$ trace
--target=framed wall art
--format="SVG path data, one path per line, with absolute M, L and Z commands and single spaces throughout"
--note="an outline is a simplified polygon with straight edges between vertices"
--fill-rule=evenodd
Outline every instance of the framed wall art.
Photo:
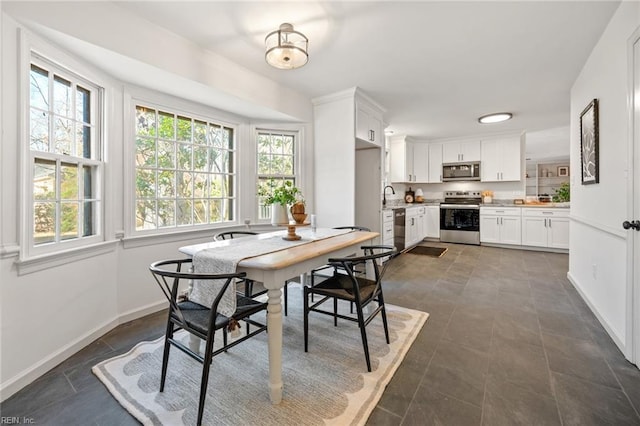
M 569 175 L 569 167 L 567 166 L 558 166 L 557 171 L 557 176 L 562 177 L 570 176 Z
M 580 130 L 582 177 L 582 185 L 599 183 L 599 166 L 598 162 L 599 158 L 598 146 L 599 142 L 598 119 L 598 99 L 593 99 L 589 105 L 583 110 L 580 116 Z

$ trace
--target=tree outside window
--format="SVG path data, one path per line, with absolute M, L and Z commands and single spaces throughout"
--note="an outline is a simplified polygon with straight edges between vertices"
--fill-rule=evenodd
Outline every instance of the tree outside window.
M 135 226 L 137 231 L 229 222 L 235 220 L 236 202 L 235 144 L 234 129 L 223 125 L 146 106 L 136 105 L 135 190 Z
M 296 165 L 295 158 L 296 140 L 297 134 L 293 132 L 271 131 L 259 130 L 257 138 L 257 163 L 258 171 L 257 194 L 266 194 L 270 192 L 272 185 L 281 185 L 285 182 L 290 182 L 296 186 Z M 260 195 L 258 206 L 258 220 L 265 220 L 270 219 L 271 210 L 269 206 L 265 205 L 264 197 Z

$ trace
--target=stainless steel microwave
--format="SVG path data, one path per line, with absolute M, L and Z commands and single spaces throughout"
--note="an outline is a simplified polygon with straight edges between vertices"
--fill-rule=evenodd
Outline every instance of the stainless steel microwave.
M 481 179 L 480 174 L 480 162 L 467 162 L 463 163 L 444 163 L 443 166 L 442 180 L 445 181 L 478 181 Z

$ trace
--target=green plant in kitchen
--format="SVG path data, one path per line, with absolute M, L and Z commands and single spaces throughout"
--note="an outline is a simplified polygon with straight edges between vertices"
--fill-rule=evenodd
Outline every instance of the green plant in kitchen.
M 555 189 L 556 193 L 553 197 L 553 202 L 569 202 L 570 200 L 570 186 L 569 182 L 563 182 L 558 189 Z
M 279 183 L 274 180 L 270 180 L 265 186 L 261 186 L 258 191 L 259 196 L 263 197 L 265 205 L 279 204 L 283 206 L 291 205 L 297 202 L 301 202 L 304 203 L 304 199 L 301 191 L 295 186 L 294 186 L 292 181 L 284 181 Z

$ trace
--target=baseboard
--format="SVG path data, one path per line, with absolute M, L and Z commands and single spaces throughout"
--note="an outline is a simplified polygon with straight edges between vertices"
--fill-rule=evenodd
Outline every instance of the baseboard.
M 599 313 L 595 307 L 586 295 L 581 289 L 577 283 L 577 281 L 570 272 L 567 272 L 567 277 L 573 286 L 585 302 L 589 308 L 596 317 L 607 333 L 622 352 L 627 360 L 627 350 L 626 346 L 623 341 L 618 338 L 611 328 L 604 319 Z
M 159 301 L 143 307 L 126 312 L 110 320 L 90 331 L 86 334 L 63 347 L 51 355 L 29 368 L 23 371 L 0 385 L 0 402 L 4 401 L 79 351 L 91 343 L 104 335 L 119 325 L 167 308 L 167 301 Z

